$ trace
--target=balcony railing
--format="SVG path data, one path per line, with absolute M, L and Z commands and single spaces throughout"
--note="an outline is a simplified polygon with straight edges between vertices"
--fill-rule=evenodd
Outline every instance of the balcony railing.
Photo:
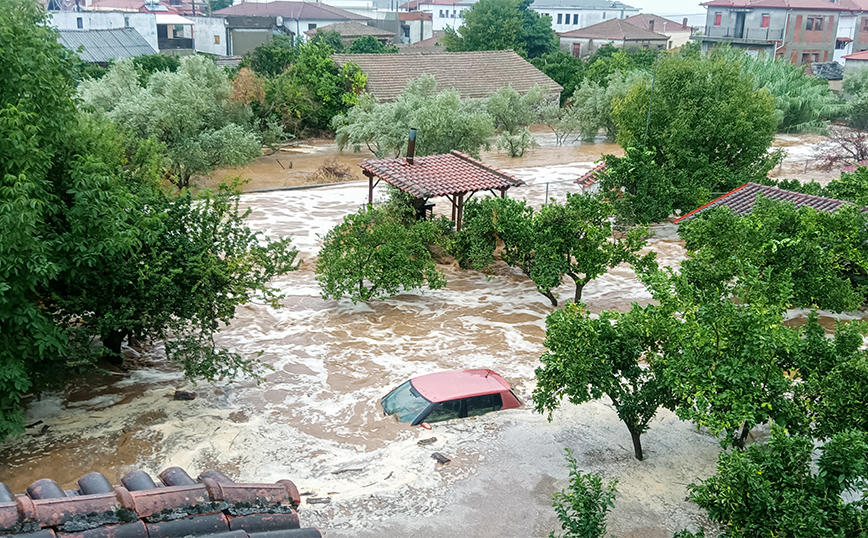
M 158 38 L 158 48 L 161 50 L 169 50 L 190 49 L 194 49 L 194 40 L 191 38 Z
M 709 25 L 704 28 L 705 32 L 704 35 L 708 37 L 725 39 L 751 41 L 782 41 L 784 29 L 760 28 L 744 28 L 740 36 L 736 37 L 737 33 L 735 27 L 729 27 Z

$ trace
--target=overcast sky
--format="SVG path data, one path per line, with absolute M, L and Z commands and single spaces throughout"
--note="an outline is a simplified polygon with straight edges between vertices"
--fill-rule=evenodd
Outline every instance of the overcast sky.
M 683 17 L 688 17 L 691 25 L 695 26 L 700 25 L 704 25 L 706 9 L 700 4 L 699 0 L 621 0 L 625 3 L 641 9 L 643 13 L 653 13 L 680 22 Z

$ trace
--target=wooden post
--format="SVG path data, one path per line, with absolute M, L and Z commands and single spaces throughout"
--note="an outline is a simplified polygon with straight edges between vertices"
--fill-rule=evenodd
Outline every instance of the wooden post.
M 456 212 L 458 200 L 457 195 L 453 195 L 452 200 L 451 198 L 452 205 L 451 221 L 456 222 Z
M 460 231 L 462 222 L 463 213 L 464 197 L 464 193 L 459 193 L 457 196 L 457 212 L 456 231 Z
M 502 188 L 501 191 L 501 198 L 506 198 L 506 193 L 507 189 L 506 188 Z
M 368 204 L 370 207 L 373 203 L 373 194 L 374 184 L 373 179 L 374 175 L 366 170 L 362 172 L 368 177 L 369 181 L 369 199 Z

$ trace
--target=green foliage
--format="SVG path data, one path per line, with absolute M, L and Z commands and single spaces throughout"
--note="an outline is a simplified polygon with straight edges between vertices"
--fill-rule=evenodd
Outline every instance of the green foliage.
M 651 80 L 640 80 L 631 87 L 625 98 L 615 100 L 613 116 L 618 128 L 617 141 L 623 147 L 647 148 L 655 153 L 653 161 L 666 169 L 675 188 L 673 208 L 687 212 L 707 201 L 709 193 L 730 190 L 745 183 L 763 178 L 776 163 L 779 155 L 767 152 L 775 131 L 774 98 L 764 89 L 755 89 L 753 80 L 742 72 L 739 63 L 728 62 L 723 58 L 698 59 L 661 56 L 658 63 L 649 131 L 645 136 L 651 90 Z
M 655 306 L 641 307 L 634 304 L 629 313 L 604 311 L 594 318 L 580 304 L 567 304 L 565 308 L 554 312 L 547 317 L 545 346 L 547 350 L 540 359 L 542 366 L 536 369 L 537 383 L 533 396 L 536 411 L 548 414 L 549 421 L 563 398 L 567 398 L 571 403 L 580 404 L 606 396 L 610 398 L 614 408 L 631 434 L 636 459 L 643 460 L 640 437 L 648 428 L 659 407 L 673 407 L 674 401 L 671 389 L 659 379 L 654 369 L 654 359 L 659 345 L 654 329 L 660 310 Z
M 529 149 L 538 145 L 528 128 L 525 127 L 515 133 L 511 133 L 507 131 L 501 133 L 496 140 L 496 147 L 501 150 L 506 150 L 509 157 L 521 157 Z
M 626 73 L 632 71 L 652 71 L 654 63 L 658 56 L 659 51 L 647 49 L 626 51 L 610 44 L 606 44 L 596 50 L 587 62 L 588 67 L 586 74 L 588 80 L 606 86 L 608 77 L 617 73 Z
M 398 53 L 398 49 L 396 45 L 383 43 L 372 36 L 363 36 L 354 40 L 349 48 L 344 52 L 354 54 L 360 54 L 364 53 L 369 54 Z
M 251 52 L 245 54 L 240 67 L 249 67 L 256 73 L 267 76 L 276 76 L 284 72 L 298 58 L 298 49 L 295 45 L 291 36 L 275 35 L 270 42 L 258 46 Z
M 523 95 L 510 86 L 506 86 L 489 96 L 486 102 L 486 109 L 493 119 L 495 128 L 502 131 L 496 142 L 498 149 L 506 149 L 510 157 L 521 157 L 526 150 L 537 145 L 535 140 L 527 127 L 540 121 L 542 109 L 544 105 L 544 92 L 540 86 L 536 85 Z
M 233 5 L 233 0 L 207 0 L 208 10 L 209 15 L 217 11 Z
M 159 71 L 165 71 L 176 72 L 180 66 L 180 61 L 179 57 L 162 54 L 158 54 L 139 56 L 131 58 L 131 62 L 139 71 L 139 84 L 146 85 L 150 76 Z
M 863 69 L 855 69 L 855 70 L 845 73 L 842 85 L 843 92 L 847 99 L 847 119 L 851 127 L 858 129 L 864 129 L 868 128 L 868 72 Z
M 494 253 L 502 242 L 501 256 L 508 265 L 518 268 L 536 284 L 538 291 L 549 299 L 553 306 L 557 306 L 558 300 L 552 290 L 560 285 L 563 277 L 567 276 L 575 282 L 574 300 L 579 303 L 584 286 L 623 261 L 650 265 L 653 259 L 653 254 L 640 259 L 636 254 L 645 244 L 645 228 L 635 228 L 624 234 L 615 233 L 611 220 L 614 208 L 597 197 L 571 194 L 564 205 L 552 202 L 536 213 L 526 203 L 505 198 L 490 198 L 479 201 L 471 200 L 465 207 L 462 231 L 457 233 L 450 249 L 462 266 L 484 269 L 494 261 Z
M 448 51 L 512 50 L 527 58 L 534 58 L 557 51 L 559 41 L 551 26 L 551 16 L 541 15 L 528 8 L 532 0 L 480 0 L 464 13 L 464 22 L 457 31 L 447 27 L 443 40 Z
M 578 469 L 578 465 L 573 452 L 569 449 L 565 449 L 569 470 L 569 485 L 567 490 L 553 494 L 553 504 L 564 533 L 561 538 L 602 538 L 606 530 L 606 516 L 613 506 L 617 490 L 617 478 L 604 485 L 601 476 L 596 473 L 583 473 Z M 552 531 L 549 538 L 556 538 L 556 534 Z
M 822 453 L 817 462 L 817 471 L 812 469 L 813 444 L 809 438 L 787 435 L 783 428 L 774 428 L 769 442 L 764 445 L 752 445 L 743 452 L 722 453 L 719 457 L 716 474 L 703 482 L 689 485 L 691 499 L 707 511 L 710 519 L 724 526 L 726 537 L 745 538 L 760 536 L 864 536 L 868 530 L 868 522 L 864 514 L 865 481 L 868 477 L 868 435 L 864 432 L 847 432 L 839 434 L 819 449 Z M 859 501 L 845 502 L 840 496 L 846 492 L 862 493 Z
M 845 206 L 833 213 L 819 212 L 807 207 L 796 209 L 790 204 L 760 199 L 748 216 L 738 217 L 725 208 L 710 210 L 681 225 L 679 233 L 686 243 L 689 258 L 681 263 L 682 274 L 697 287 L 715 294 L 721 294 L 735 281 L 741 278 L 744 264 L 760 269 L 763 281 L 777 288 L 792 280 L 793 296 L 786 303 L 798 307 L 815 307 L 837 311 L 853 311 L 864 303 L 868 270 L 868 251 L 866 247 L 868 217 L 852 206 Z
M 212 338 L 218 327 L 232 318 L 235 306 L 256 297 L 275 304 L 278 295 L 265 284 L 273 277 L 292 269 L 295 253 L 286 241 L 270 242 L 247 230 L 235 196 L 227 191 L 194 198 L 187 192 L 177 199 L 160 189 L 163 146 L 153 139 L 137 140 L 98 117 L 77 113 L 73 102 L 75 58 L 58 44 L 56 31 L 47 26 L 43 8 L 34 2 L 0 0 L 0 62 L 5 76 L 0 84 L 0 136 L 7 142 L 0 145 L 0 438 L 23 429 L 22 396 L 64 383 L 72 373 L 94 368 L 96 358 L 117 353 L 125 336 L 166 338 L 167 354 L 185 367 L 187 375 L 209 378 L 253 371 L 256 361 L 215 349 Z M 106 349 L 92 345 L 102 339 Z
M 345 114 L 335 117 L 332 124 L 336 131 L 336 141 L 341 150 L 350 147 L 357 151 L 364 145 L 380 159 L 390 155 L 399 156 L 404 153 L 410 127 L 418 129 L 416 154 L 421 156 L 448 152 L 455 149 L 478 157 L 481 148 L 487 147 L 487 141 L 494 131 L 492 119 L 484 110 L 481 103 L 461 100 L 456 90 L 436 91 L 436 81 L 432 76 L 427 75 L 411 81 L 395 101 L 380 104 L 369 94 L 363 94 L 358 103 Z
M 763 183 L 787 190 L 852 202 L 859 207 L 868 206 L 868 167 L 861 165 L 852 172 L 841 171 L 841 177 L 832 180 L 824 186 L 814 181 L 803 183 L 797 180 L 781 180 L 777 181 L 770 179 Z
M 187 187 L 194 175 L 207 174 L 216 167 L 244 165 L 261 154 L 260 139 L 250 130 L 251 114 L 248 107 L 231 99 L 231 88 L 226 73 L 205 57 L 191 56 L 183 58 L 178 72 L 160 71 L 150 76 L 147 86 L 141 87 L 131 75 L 134 69 L 129 61 L 123 61 L 112 67 L 108 75 L 97 81 L 85 81 L 80 86 L 82 101 L 91 108 L 104 111 L 108 118 L 127 129 L 136 137 L 143 139 L 153 138 L 166 145 L 167 169 L 171 181 L 180 187 Z M 117 93 L 117 88 L 124 88 L 124 93 Z
M 712 52 L 712 56 L 720 56 L 731 62 L 741 65 L 742 73 L 752 78 L 756 89 L 765 89 L 774 96 L 775 116 L 777 120 L 777 131 L 784 132 L 823 131 L 829 120 L 837 117 L 844 112 L 844 104 L 839 97 L 832 93 L 826 80 L 806 74 L 803 66 L 798 66 L 783 58 L 770 59 L 763 57 L 752 58 L 743 51 L 724 46 L 715 48 Z
M 608 139 L 615 139 L 618 128 L 613 118 L 613 104 L 617 101 L 625 98 L 631 86 L 645 76 L 643 71 L 618 71 L 607 76 L 603 84 L 586 79 L 570 98 L 570 105 L 579 127 L 582 138 L 587 141 L 592 141 L 602 131 Z
M 602 192 L 621 192 L 612 202 L 618 218 L 625 222 L 646 224 L 663 221 L 672 213 L 672 202 L 675 197 L 675 187 L 670 176 L 664 167 L 654 162 L 654 153 L 648 150 L 627 147 L 626 153 L 622 158 L 611 155 L 604 155 L 606 167 L 600 180 L 600 188 Z
M 558 50 L 558 51 L 541 55 L 535 58 L 532 58 L 528 61 L 533 65 L 563 87 L 560 104 L 564 105 L 569 97 L 571 97 L 584 78 L 587 67 L 586 63 L 579 58 L 565 52 Z
M 429 221 L 414 221 L 407 226 L 400 217 L 383 208 L 368 207 L 345 217 L 343 222 L 328 232 L 323 239 L 323 246 L 319 253 L 316 268 L 316 279 L 320 284 L 323 298 L 339 299 L 346 296 L 354 302 L 393 296 L 402 291 L 427 285 L 431 289 L 441 289 L 446 283 L 427 247 L 439 241 L 437 224 Z
M 344 52 L 344 47 L 340 33 L 334 30 L 318 30 L 310 42 L 324 45 L 330 47 L 335 52 Z

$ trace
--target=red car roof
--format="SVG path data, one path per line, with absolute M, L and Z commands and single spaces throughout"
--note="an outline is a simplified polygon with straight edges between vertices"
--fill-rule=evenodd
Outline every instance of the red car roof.
M 489 369 L 468 369 L 464 370 L 453 370 L 424 375 L 411 379 L 412 386 L 424 397 L 434 403 L 487 394 L 499 393 L 510 390 L 510 386 L 503 377 Z

